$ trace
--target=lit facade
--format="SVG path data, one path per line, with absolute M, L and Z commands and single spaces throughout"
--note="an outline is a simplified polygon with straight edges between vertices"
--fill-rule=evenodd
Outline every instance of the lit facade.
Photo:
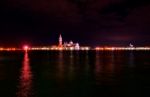
M 59 37 L 59 42 L 58 49 L 69 50 L 80 50 L 80 46 L 79 43 L 75 43 L 72 41 L 68 42 L 64 42 L 64 44 L 61 43 L 63 43 L 63 39 L 61 35 Z

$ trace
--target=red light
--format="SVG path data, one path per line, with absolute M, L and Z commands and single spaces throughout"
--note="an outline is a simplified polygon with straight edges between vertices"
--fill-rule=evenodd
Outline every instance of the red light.
M 28 50 L 30 48 L 26 45 L 24 46 L 23 47 L 24 50 Z

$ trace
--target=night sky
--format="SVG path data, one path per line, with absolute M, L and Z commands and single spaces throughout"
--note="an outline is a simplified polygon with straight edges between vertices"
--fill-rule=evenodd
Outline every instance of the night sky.
M 128 46 L 130 42 L 136 46 L 150 46 L 150 2 L 147 0 L 89 0 L 1 0 L 0 3 L 0 46 L 20 46 L 26 44 L 37 46 L 57 44 L 59 34 L 61 33 L 64 41 L 68 41 L 72 40 L 78 42 L 82 45 L 86 45 L 95 46 L 97 45 L 102 46 Z

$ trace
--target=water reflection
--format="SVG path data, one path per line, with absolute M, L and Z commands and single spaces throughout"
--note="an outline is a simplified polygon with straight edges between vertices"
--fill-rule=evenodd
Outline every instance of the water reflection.
M 111 52 L 100 52 L 96 51 L 95 62 L 95 73 L 96 83 L 97 85 L 103 83 L 103 84 L 108 82 L 108 83 L 112 81 L 114 74 L 115 71 L 114 70 L 115 66 L 114 68 L 114 52 L 113 51 Z
M 129 67 L 133 68 L 134 66 L 134 55 L 132 50 L 129 54 Z
M 100 52 L 98 51 L 96 51 L 95 64 L 95 73 L 96 83 L 99 84 L 99 81 L 102 79 L 100 78 L 102 71 L 102 56 L 101 58 L 102 54 L 100 57 Z
M 26 51 L 24 55 L 23 66 L 22 64 L 20 79 L 19 87 L 18 94 L 17 92 L 18 97 L 32 97 L 33 95 L 32 84 L 32 80 L 33 74 L 32 76 L 31 68 L 29 62 L 28 52 Z
M 96 61 L 95 67 L 95 71 L 96 75 L 100 75 L 99 74 L 101 70 L 101 64 L 102 66 L 101 61 L 101 60 L 98 50 L 96 53 L 96 58 L 95 63 Z
M 114 71 L 114 51 L 110 52 L 111 54 L 110 59 L 108 60 L 110 60 L 108 64 L 107 70 L 109 71 L 106 71 L 110 73 L 108 74 L 112 74 Z
M 86 75 L 87 77 L 89 74 L 90 67 L 89 60 L 89 52 L 87 50 L 85 57 L 85 68 L 84 66 Z
M 114 51 L 109 52 L 111 53 L 110 57 L 108 62 L 109 62 L 107 65 L 106 75 L 107 73 L 106 77 L 107 75 L 107 84 L 111 85 L 116 83 L 112 82 L 116 80 L 114 79 L 115 75 L 114 68 L 115 68 L 114 61 Z
M 74 65 L 73 67 L 74 63 L 74 58 L 73 51 L 71 51 L 70 54 L 69 58 L 70 57 L 69 61 L 70 59 L 70 64 L 68 64 L 69 66 L 69 79 L 72 80 L 73 80 L 74 70 Z
M 64 77 L 64 72 L 63 59 L 63 51 L 59 51 L 58 60 L 58 77 L 60 81 L 61 83 Z

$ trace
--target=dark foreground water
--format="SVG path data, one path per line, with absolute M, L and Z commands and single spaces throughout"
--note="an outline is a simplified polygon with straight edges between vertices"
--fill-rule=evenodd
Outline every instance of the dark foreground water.
M 0 52 L 0 97 L 139 97 L 143 97 L 146 95 L 145 97 L 149 97 L 150 95 L 150 53 L 149 51 L 102 51 L 98 52 L 94 51 L 64 51 L 66 52 L 58 51 L 33 51 L 25 52 L 21 51 L 19 52 Z

